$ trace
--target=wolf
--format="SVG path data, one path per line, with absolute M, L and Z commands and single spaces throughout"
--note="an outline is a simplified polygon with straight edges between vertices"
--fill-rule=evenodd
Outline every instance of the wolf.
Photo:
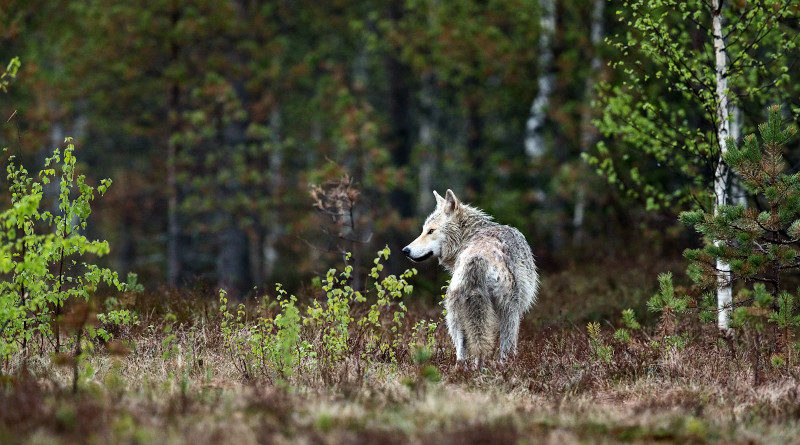
M 522 316 L 535 303 L 539 286 L 539 277 L 531 249 L 523 235 L 516 228 L 499 224 L 483 211 L 462 203 L 449 188 L 444 199 L 435 190 L 436 208 L 426 220 L 420 236 L 401 250 L 414 263 L 437 257 L 440 264 L 453 275 L 445 295 L 446 321 L 456 352 L 456 361 L 463 362 L 468 357 L 474 358 L 479 369 L 484 360 L 493 356 L 495 342 L 499 335 L 499 356 L 501 360 L 516 354 L 519 327 Z

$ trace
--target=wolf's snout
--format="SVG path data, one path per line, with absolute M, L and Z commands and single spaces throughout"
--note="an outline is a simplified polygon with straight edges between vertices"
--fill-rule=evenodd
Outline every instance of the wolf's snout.
M 405 256 L 410 257 L 410 248 L 407 246 L 402 249 L 402 252 Z

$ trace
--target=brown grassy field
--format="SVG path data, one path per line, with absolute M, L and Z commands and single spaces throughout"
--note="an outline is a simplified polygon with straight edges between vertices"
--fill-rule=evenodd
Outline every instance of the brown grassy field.
M 652 273 L 621 265 L 615 273 L 600 276 L 587 269 L 579 280 L 575 272 L 545 275 L 540 303 L 526 318 L 516 359 L 491 365 L 480 371 L 457 368 L 443 323 L 435 329 L 435 345 L 429 357 L 421 357 L 407 345 L 418 339 L 411 328 L 418 319 L 439 320 L 441 309 L 433 305 L 411 304 L 394 350 L 396 361 L 381 353 L 368 353 L 361 337 L 351 333 L 346 354 L 340 360 L 324 365 L 297 364 L 299 371 L 285 377 L 272 371 L 243 367 L 225 340 L 215 296 L 189 293 L 153 293 L 137 296 L 131 304 L 140 315 L 139 325 L 118 329 L 113 345 L 98 344 L 79 366 L 78 391 L 72 392 L 73 371 L 68 360 L 59 361 L 33 352 L 4 362 L 0 395 L 0 443 L 21 443 L 429 443 L 723 442 L 728 443 L 800 443 L 800 368 L 793 361 L 777 367 L 753 347 L 749 336 L 719 334 L 713 326 L 702 326 L 689 319 L 677 321 L 687 340 L 683 346 L 667 347 L 663 323 L 653 322 L 624 342 L 612 337 L 622 307 L 638 307 L 653 290 Z M 586 320 L 603 320 L 599 337 L 587 333 Z M 311 327 L 304 327 L 303 336 L 321 341 Z M 247 306 L 247 317 L 256 317 L 253 307 Z M 597 351 L 606 346 L 609 356 Z

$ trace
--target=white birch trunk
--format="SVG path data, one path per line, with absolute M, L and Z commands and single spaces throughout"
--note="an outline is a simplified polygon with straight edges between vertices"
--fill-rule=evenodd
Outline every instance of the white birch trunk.
M 728 100 L 727 71 L 727 58 L 722 28 L 721 0 L 711 0 L 713 44 L 715 56 L 716 91 L 717 107 L 717 135 L 720 148 L 720 156 L 715 174 L 714 183 L 715 200 L 714 213 L 718 214 L 720 207 L 728 203 L 727 187 L 730 181 L 730 172 L 721 157 L 726 153 L 725 141 L 730 135 L 730 120 Z M 716 263 L 717 273 L 717 285 L 718 325 L 719 329 L 727 329 L 729 325 L 732 299 L 732 289 L 730 265 L 719 259 Z M 716 240 L 714 245 L 721 246 L 723 241 Z
M 586 77 L 584 93 L 584 110 L 581 117 L 581 134 L 580 149 L 582 154 L 588 152 L 595 140 L 596 132 L 591 122 L 592 116 L 592 108 L 590 104 L 592 99 L 595 82 L 595 76 L 599 73 L 601 66 L 601 60 L 597 51 L 603 31 L 603 18 L 606 0 L 594 0 L 591 21 L 590 39 L 593 53 L 590 65 L 591 71 Z M 575 230 L 574 241 L 580 241 L 583 237 L 583 227 L 586 203 L 586 188 L 584 183 L 580 182 L 578 186 L 575 206 L 573 216 L 573 226 Z
M 526 134 L 524 142 L 526 153 L 531 157 L 539 157 L 545 152 L 544 142 L 541 134 L 541 130 L 544 124 L 549 103 L 549 98 L 553 88 L 554 80 L 551 71 L 553 57 L 553 50 L 552 43 L 555 30 L 555 0 L 540 0 L 540 34 L 538 47 L 539 59 L 539 65 L 538 92 L 532 104 L 529 117 L 526 124 Z

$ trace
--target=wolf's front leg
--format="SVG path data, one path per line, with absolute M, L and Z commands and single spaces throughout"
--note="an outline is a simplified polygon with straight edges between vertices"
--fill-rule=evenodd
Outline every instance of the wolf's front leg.
M 456 360 L 460 362 L 465 359 L 466 343 L 466 338 L 463 331 L 463 327 L 459 323 L 451 309 L 448 309 L 446 317 L 446 321 L 450 335 L 456 350 Z

